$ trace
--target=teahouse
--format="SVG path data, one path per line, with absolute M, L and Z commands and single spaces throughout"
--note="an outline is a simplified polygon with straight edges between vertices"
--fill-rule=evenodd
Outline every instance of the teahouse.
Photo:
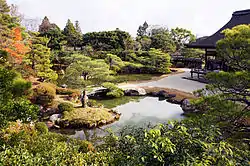
M 193 78 L 193 73 L 201 74 L 205 74 L 208 72 L 206 71 L 223 70 L 227 72 L 228 68 L 223 61 L 223 60 L 217 58 L 216 55 L 216 45 L 217 41 L 223 38 L 224 36 L 221 32 L 226 29 L 230 29 L 238 25 L 245 24 L 250 24 L 250 9 L 246 10 L 243 10 L 234 12 L 230 21 L 220 29 L 214 34 L 208 37 L 204 37 L 199 39 L 195 42 L 185 45 L 189 48 L 196 48 L 205 49 L 205 68 L 203 69 L 192 69 L 191 71 L 191 75 Z

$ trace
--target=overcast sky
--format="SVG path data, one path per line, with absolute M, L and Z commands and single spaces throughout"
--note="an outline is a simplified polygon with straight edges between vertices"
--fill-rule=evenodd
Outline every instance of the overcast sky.
M 151 25 L 163 25 L 169 27 L 167 28 L 182 27 L 191 30 L 195 34 L 199 36 L 210 35 L 217 31 L 221 27 L 229 21 L 233 12 L 239 10 L 250 9 L 250 0 L 6 0 L 9 4 L 14 3 L 18 5 L 21 12 L 25 14 L 25 16 L 35 18 L 35 17 L 42 18 L 47 15 L 51 22 L 56 24 L 62 28 L 64 27 L 68 18 L 72 20 L 72 21 L 79 20 L 83 32 L 101 31 L 108 30 L 113 30 L 116 28 L 127 31 L 134 36 L 135 35 L 139 25 L 146 21 Z

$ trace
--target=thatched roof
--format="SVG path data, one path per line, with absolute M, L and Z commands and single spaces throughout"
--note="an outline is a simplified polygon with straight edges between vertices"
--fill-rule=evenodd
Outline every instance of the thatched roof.
M 214 34 L 213 35 L 203 39 L 197 41 L 187 45 L 187 47 L 192 48 L 215 48 L 216 46 L 217 41 L 223 38 L 224 36 L 221 32 L 225 29 L 232 28 L 238 25 L 245 24 L 250 24 L 250 9 L 246 10 L 243 10 L 234 12 L 232 15 L 232 16 L 231 20 L 218 31 Z

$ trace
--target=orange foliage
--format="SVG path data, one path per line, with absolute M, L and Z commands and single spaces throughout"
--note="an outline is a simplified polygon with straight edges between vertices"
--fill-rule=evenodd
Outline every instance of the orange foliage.
M 5 41 L 7 42 L 2 43 L 1 47 L 0 48 L 2 47 L 3 50 L 7 51 L 12 58 L 17 62 L 15 63 L 20 63 L 22 62 L 22 58 L 24 57 L 26 53 L 30 51 L 30 49 L 28 45 L 28 42 L 25 42 L 22 38 L 21 29 L 18 27 L 12 30 L 8 40 Z

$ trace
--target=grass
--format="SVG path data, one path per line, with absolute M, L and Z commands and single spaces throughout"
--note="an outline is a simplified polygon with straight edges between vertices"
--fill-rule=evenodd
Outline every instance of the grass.
M 117 75 L 115 78 L 115 82 L 118 83 L 129 82 L 144 81 L 153 79 L 153 77 L 160 76 L 162 75 L 150 74 L 124 74 L 122 75 Z
M 109 111 L 111 111 L 110 109 L 102 108 L 76 108 L 76 109 L 70 112 L 64 112 L 64 116 L 63 120 L 65 120 L 69 121 L 70 124 L 76 126 L 74 125 L 83 126 L 88 126 L 92 124 L 97 124 L 101 122 L 101 121 L 110 122 L 114 121 L 114 119 L 113 114 Z

